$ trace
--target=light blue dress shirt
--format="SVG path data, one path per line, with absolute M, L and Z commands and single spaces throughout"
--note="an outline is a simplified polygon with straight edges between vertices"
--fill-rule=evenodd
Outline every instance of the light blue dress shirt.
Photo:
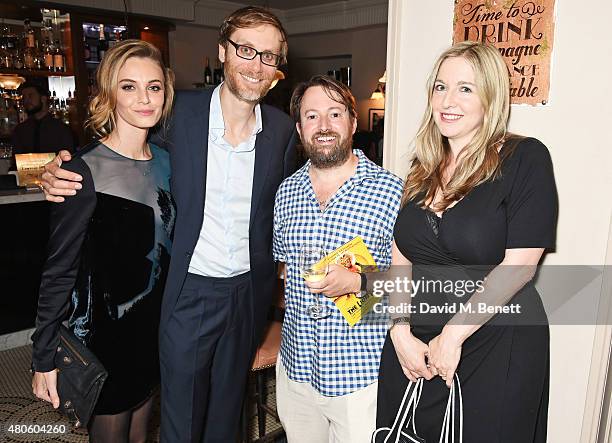
M 262 131 L 262 122 L 260 104 L 255 107 L 256 122 L 251 136 L 245 141 L 234 147 L 224 139 L 225 127 L 220 98 L 220 84 L 213 92 L 211 101 L 209 122 L 206 190 L 203 225 L 189 266 L 189 273 L 212 277 L 230 277 L 250 271 L 249 238 L 249 227 L 255 156 L 255 143 L 257 134 Z

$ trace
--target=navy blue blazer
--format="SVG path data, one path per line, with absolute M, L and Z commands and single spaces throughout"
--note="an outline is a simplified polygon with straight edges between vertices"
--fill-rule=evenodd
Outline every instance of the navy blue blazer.
M 171 164 L 171 189 L 177 208 L 171 261 L 163 299 L 160 326 L 161 334 L 175 306 L 188 272 L 188 267 L 202 227 L 205 206 L 209 117 L 212 89 L 205 90 L 181 91 L 177 93 L 166 139 L 155 141 L 169 149 Z M 276 267 L 272 253 L 273 216 L 275 194 L 282 180 L 294 172 L 296 159 L 295 151 L 296 133 L 295 124 L 288 115 L 271 106 L 261 105 L 262 131 L 256 136 L 254 174 L 252 190 L 249 236 L 250 267 L 255 309 L 254 316 L 257 340 L 261 335 L 276 287 Z

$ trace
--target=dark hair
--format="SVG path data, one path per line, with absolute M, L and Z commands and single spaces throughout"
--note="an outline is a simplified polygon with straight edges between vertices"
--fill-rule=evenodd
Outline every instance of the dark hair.
M 318 86 L 322 87 L 329 98 L 345 105 L 351 118 L 357 119 L 356 103 L 355 99 L 349 88 L 345 84 L 334 79 L 326 75 L 315 75 L 307 81 L 301 83 L 295 88 L 290 101 L 290 113 L 295 122 L 300 122 L 301 103 L 305 93 L 309 88 Z
M 20 89 L 23 94 L 23 89 L 31 88 L 36 90 L 38 94 L 42 97 L 48 97 L 49 95 L 47 88 L 43 87 L 41 84 L 29 81 L 21 85 Z
M 288 49 L 287 34 L 280 21 L 273 13 L 264 8 L 253 6 L 248 6 L 243 8 L 236 10 L 225 19 L 220 27 L 219 32 L 218 43 L 227 48 L 228 40 L 235 31 L 240 28 L 251 28 L 266 24 L 273 26 L 281 33 L 281 63 L 286 63 L 286 58 Z

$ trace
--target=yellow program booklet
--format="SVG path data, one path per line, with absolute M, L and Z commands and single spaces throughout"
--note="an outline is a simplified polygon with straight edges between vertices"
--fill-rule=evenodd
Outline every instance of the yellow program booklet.
M 342 246 L 333 251 L 320 261 L 317 265 L 324 266 L 331 264 L 337 264 L 343 266 L 352 272 L 360 273 L 363 272 L 374 272 L 378 271 L 376 264 L 366 245 L 361 237 L 358 236 L 353 239 Z M 367 294 L 360 298 L 354 292 L 343 296 L 335 297 L 334 302 L 350 325 L 353 326 L 358 323 L 365 314 L 370 311 L 378 299 L 371 294 Z

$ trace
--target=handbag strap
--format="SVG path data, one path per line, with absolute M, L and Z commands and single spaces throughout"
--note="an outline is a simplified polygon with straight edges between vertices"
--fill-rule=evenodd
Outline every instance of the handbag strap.
M 456 405 L 456 396 L 458 392 L 459 402 L 458 408 L 459 410 L 459 443 L 462 443 L 463 439 L 463 408 L 461 387 L 458 375 L 455 373 L 453 381 L 451 385 L 443 422 L 439 443 L 449 443 L 449 436 L 451 437 L 450 442 L 455 443 L 456 413 L 457 406 Z
M 401 430 L 405 428 L 406 421 L 411 410 L 416 408 L 422 389 L 423 380 L 421 379 L 416 382 L 409 381 L 397 413 L 391 428 L 380 428 L 375 431 L 372 441 L 374 441 L 375 437 L 379 431 L 387 430 L 389 431 L 384 439 L 383 443 L 388 443 L 391 436 L 395 433 L 396 437 L 394 443 L 398 443 L 401 435 Z
M 397 428 L 396 441 L 395 443 L 398 443 L 402 432 L 411 422 L 412 426 L 413 432 L 416 436 L 416 432 L 415 419 L 416 409 L 420 400 L 421 395 L 423 386 L 423 379 L 419 378 L 415 384 L 414 382 L 414 388 L 408 404 L 406 408 L 402 419 Z
M 423 386 L 423 379 L 419 378 L 416 382 L 409 381 L 404 396 L 405 399 L 411 388 L 413 388 L 405 408 L 403 403 L 399 406 L 398 415 L 403 414 L 400 420 L 397 424 L 393 423 L 391 430 L 385 439 L 384 443 L 386 443 L 390 436 L 395 432 L 395 443 L 399 443 L 400 436 L 402 435 L 402 431 L 406 426 L 406 420 L 409 420 L 408 415 L 413 408 L 415 409 L 418 402 L 417 395 Z M 398 417 L 396 415 L 396 423 Z
M 394 434 L 396 435 L 394 443 L 399 443 L 401 432 L 406 426 L 411 424 L 413 432 L 416 436 L 416 410 L 421 397 L 423 385 L 423 378 L 419 378 L 416 383 L 410 380 L 405 390 L 403 398 L 391 428 L 380 428 L 376 430 L 372 436 L 373 443 L 377 434 L 381 431 L 389 431 L 384 439 L 383 443 L 388 443 L 390 437 Z M 450 437 L 450 443 L 455 443 L 456 411 L 458 407 L 459 419 L 459 443 L 463 443 L 463 407 L 461 387 L 458 375 L 456 372 L 453 381 L 451 385 L 442 426 L 439 443 L 449 443 L 449 435 Z M 456 400 L 458 394 L 458 405 L 457 407 Z

